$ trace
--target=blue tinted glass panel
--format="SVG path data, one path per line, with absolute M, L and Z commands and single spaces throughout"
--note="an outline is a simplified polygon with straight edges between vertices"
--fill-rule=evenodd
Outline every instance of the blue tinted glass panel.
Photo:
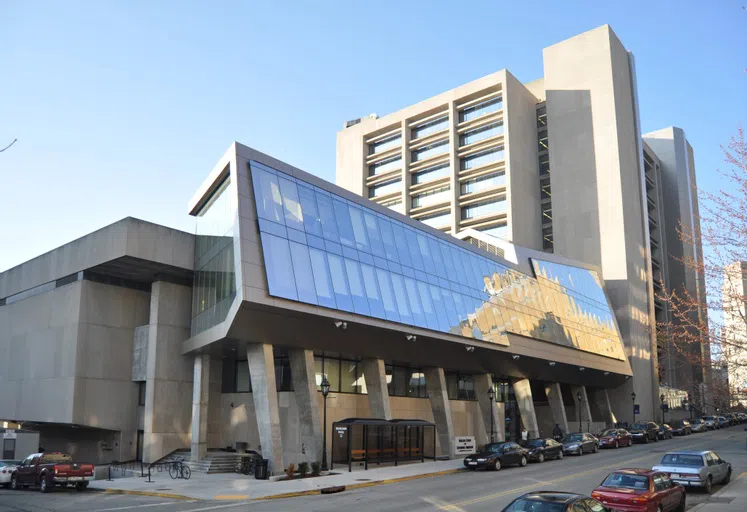
M 475 168 L 492 162 L 500 161 L 505 159 L 504 147 L 495 148 L 476 153 L 461 159 L 461 169 L 464 170 Z
M 380 228 L 387 260 L 398 262 L 399 258 L 397 248 L 397 242 L 395 238 L 392 226 L 390 222 L 379 217 L 378 222 Z
M 396 134 L 386 138 L 369 144 L 369 155 L 380 153 L 393 148 L 401 144 L 401 134 Z
M 352 299 L 349 292 L 345 270 L 342 258 L 336 255 L 328 254 L 327 256 L 331 275 L 333 288 L 338 309 L 342 309 L 348 311 L 353 311 L 353 306 Z
M 446 162 L 427 167 L 421 171 L 412 174 L 411 181 L 413 185 L 427 182 L 442 178 L 451 175 L 450 163 Z
M 310 248 L 309 253 L 311 262 L 318 302 L 319 305 L 331 308 L 336 308 L 336 303 L 332 287 L 330 274 L 325 253 L 320 250 Z
M 446 279 L 457 280 L 457 271 L 451 256 L 451 252 L 447 244 L 442 242 L 438 242 L 441 253 L 446 269 Z
M 370 316 L 370 309 L 366 298 L 366 294 L 363 283 L 360 266 L 358 262 L 349 259 L 345 259 L 345 266 L 347 273 L 348 281 L 353 302 L 354 312 L 360 314 Z
M 402 322 L 409 323 L 413 322 L 404 285 L 403 277 L 401 275 L 394 273 L 390 273 L 391 278 L 398 311 Z
M 429 285 L 430 294 L 431 296 L 439 325 L 440 330 L 446 332 L 450 332 L 450 322 L 448 313 L 442 296 L 441 289 L 434 285 Z
M 339 236 L 337 226 L 335 219 L 335 214 L 331 197 L 325 195 L 317 192 L 316 196 L 323 233 L 324 238 L 332 241 L 339 242 Z
M 435 267 L 436 273 L 439 277 L 446 277 L 446 270 L 445 265 L 438 242 L 434 238 L 428 237 L 429 250 Z
M 447 129 L 449 125 L 448 115 L 437 119 L 420 125 L 411 129 L 411 139 L 416 139 L 422 137 Z
M 421 281 L 416 282 L 423 310 L 428 328 L 435 330 L 439 330 L 440 328 L 437 317 L 437 314 L 429 291 L 428 284 Z
M 460 136 L 460 144 L 461 146 L 472 144 L 489 138 L 504 133 L 503 121 L 495 123 L 492 123 L 485 126 L 468 131 Z
M 290 249 L 293 266 L 293 271 L 299 300 L 308 303 L 317 304 L 317 296 L 309 254 L 309 250 L 307 246 L 300 243 L 290 242 Z
M 417 237 L 414 231 L 408 228 L 403 228 L 405 236 L 406 244 L 405 246 L 409 252 L 410 258 L 412 262 L 412 266 L 419 269 L 424 269 L 424 265 L 420 251 L 418 247 Z
M 464 109 L 459 114 L 459 121 L 462 122 L 474 119 L 502 109 L 503 105 L 502 98 L 499 97 L 483 101 L 477 104 Z
M 374 268 L 369 265 L 361 264 L 361 268 L 366 295 L 371 312 L 372 315 L 378 318 L 386 319 L 386 315 L 380 293 Z
M 400 319 L 391 284 L 390 275 L 388 271 L 376 268 L 377 279 L 384 307 L 386 319 L 399 322 Z
M 303 216 L 297 189 L 296 183 L 285 178 L 279 177 L 280 190 L 282 198 L 285 223 L 287 227 L 299 230 L 303 230 Z
M 384 246 L 384 244 L 377 220 L 376 216 L 373 214 L 365 212 L 364 215 L 364 220 L 368 237 L 370 250 L 375 255 L 379 257 L 386 257 Z
M 292 263 L 290 254 L 289 243 L 287 240 L 268 233 L 261 233 L 261 239 L 265 258 L 265 263 L 269 292 L 272 295 L 294 300 L 298 300 L 292 269 Z
M 432 274 L 436 274 L 436 269 L 433 260 L 431 256 L 427 237 L 423 234 L 417 234 L 416 236 L 417 244 L 424 266 L 425 271 Z
M 317 207 L 316 196 L 312 189 L 299 185 L 298 188 L 299 199 L 301 204 L 305 231 L 309 234 L 315 235 L 321 237 L 323 236 L 321 221 Z
M 363 212 L 359 209 L 351 206 L 349 208 L 350 217 L 353 230 L 354 238 L 357 249 L 370 252 L 369 241 L 368 242 L 367 230 L 363 216 Z
M 410 278 L 404 278 L 405 287 L 410 307 L 415 324 L 421 327 L 427 327 L 427 324 L 420 300 L 419 294 L 415 280 Z
M 391 226 L 394 236 L 394 241 L 397 252 L 399 256 L 399 262 L 405 265 L 413 266 L 408 249 L 406 236 L 405 235 L 405 231 L 401 224 L 392 221 Z
M 283 213 L 282 200 L 277 176 L 257 167 L 252 167 L 252 173 L 255 192 L 255 199 L 258 217 L 283 224 Z
M 349 212 L 348 205 L 341 201 L 333 199 L 333 207 L 335 212 L 337 224 L 339 230 L 340 240 L 341 243 L 350 247 L 355 247 L 355 241 Z

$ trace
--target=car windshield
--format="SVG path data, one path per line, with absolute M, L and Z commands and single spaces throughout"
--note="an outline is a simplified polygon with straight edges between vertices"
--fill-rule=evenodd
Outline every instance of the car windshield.
M 20 465 L 21 461 L 17 460 L 0 460 L 0 467 L 7 466 L 16 466 Z
M 488 453 L 499 453 L 503 444 L 499 443 L 491 443 L 493 444 L 488 444 L 484 446 L 482 451 Z
M 510 507 L 505 510 L 511 512 L 563 512 L 565 504 L 561 503 L 529 499 L 517 499 Z
M 664 455 L 661 461 L 661 465 L 678 466 L 689 466 L 700 467 L 704 466 L 703 459 L 701 455 L 685 454 L 678 454 L 668 454 Z
M 648 428 L 647 424 L 641 423 L 634 423 L 631 428 L 634 429 L 641 430 L 645 430 Z
M 674 427 L 679 427 L 683 425 L 684 424 L 682 420 L 675 420 L 671 422 L 671 426 Z
M 702 419 L 706 421 L 713 421 L 715 418 L 712 416 L 704 416 Z
M 695 419 L 690 421 L 691 424 L 699 424 L 703 423 L 703 420 L 701 419 Z
M 615 436 L 617 432 L 616 430 L 609 429 L 602 432 L 601 432 L 600 436 Z
M 648 490 L 649 484 L 648 476 L 623 473 L 613 473 L 608 475 L 602 484 L 603 487 Z
M 68 463 L 72 462 L 72 458 L 70 455 L 62 453 L 45 453 L 42 457 L 41 462 L 42 464 L 55 463 Z
M 580 442 L 582 439 L 582 435 L 580 434 L 571 434 L 566 436 L 563 440 L 564 443 L 576 442 Z
M 544 440 L 542 439 L 535 439 L 527 442 L 527 446 L 534 447 L 543 447 L 544 445 Z

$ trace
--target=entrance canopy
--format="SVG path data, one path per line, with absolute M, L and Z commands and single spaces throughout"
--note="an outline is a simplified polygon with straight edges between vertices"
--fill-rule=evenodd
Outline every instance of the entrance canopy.
M 332 443 L 331 470 L 335 463 L 347 465 L 351 472 L 353 462 L 362 462 L 367 470 L 369 463 L 393 462 L 396 466 L 399 461 L 419 460 L 423 462 L 427 459 L 436 460 L 436 432 L 434 424 L 423 420 L 413 419 L 400 419 L 388 420 L 373 418 L 349 418 L 333 423 L 332 431 Z

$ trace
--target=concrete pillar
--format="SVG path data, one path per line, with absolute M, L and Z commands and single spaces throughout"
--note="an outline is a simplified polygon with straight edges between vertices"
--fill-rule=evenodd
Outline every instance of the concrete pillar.
M 539 438 L 539 430 L 533 400 L 530 383 L 529 379 L 520 379 L 516 380 L 512 380 L 512 385 L 521 417 L 523 427 L 527 429 L 530 438 Z
M 478 444 L 482 444 L 486 442 L 490 442 L 491 422 L 491 415 L 494 437 L 492 441 L 505 441 L 505 413 L 503 418 L 500 417 L 499 410 L 504 410 L 493 401 L 492 405 L 488 395 L 488 390 L 494 386 L 491 374 L 473 374 L 473 380 L 478 402 L 486 433 L 486 437 L 482 440 L 478 440 Z M 430 388 L 428 390 L 430 394 Z
M 559 383 L 546 383 L 545 390 L 552 414 L 554 423 L 559 425 L 564 434 L 569 432 L 568 424 L 565 407 L 561 391 L 561 387 Z
M 302 445 L 299 450 L 302 457 L 299 461 L 306 461 L 310 462 L 322 460 L 322 421 L 316 387 L 313 350 L 291 349 L 288 354 L 290 363 L 295 402 L 297 408 L 300 433 L 300 441 Z
M 451 458 L 454 456 L 454 437 L 455 439 L 450 403 L 447 390 L 445 376 L 443 368 L 435 367 L 424 368 L 425 380 L 432 409 L 438 442 L 443 456 L 447 456 Z
M 197 462 L 206 457 L 207 451 L 208 415 L 209 400 L 210 368 L 210 358 L 209 354 L 195 354 L 194 359 L 193 386 L 192 414 L 191 460 Z
M 391 420 L 392 418 L 384 361 L 381 359 L 364 359 L 363 362 L 364 375 L 372 417 L 382 419 Z
M 580 411 L 580 418 L 582 431 L 586 431 L 592 420 L 591 411 L 589 406 L 589 402 L 585 386 L 571 386 L 572 393 L 577 415 L 574 421 L 579 422 L 579 409 Z M 581 394 L 581 403 L 579 403 L 578 396 L 579 391 Z
M 603 421 L 611 428 L 617 421 L 614 413 L 613 413 L 607 389 L 605 388 L 594 390 L 595 401 L 599 408 L 602 414 Z
M 269 470 L 271 474 L 279 474 L 284 471 L 278 398 L 275 375 L 273 345 L 257 343 L 247 345 L 247 355 L 254 405 L 262 456 L 269 460 Z
M 192 292 L 190 287 L 159 281 L 152 284 L 147 340 L 141 350 L 146 352 L 145 361 L 146 398 L 143 413 L 143 461 L 154 462 L 175 450 L 190 447 L 194 364 L 192 357 L 182 355 L 182 343 L 189 338 Z

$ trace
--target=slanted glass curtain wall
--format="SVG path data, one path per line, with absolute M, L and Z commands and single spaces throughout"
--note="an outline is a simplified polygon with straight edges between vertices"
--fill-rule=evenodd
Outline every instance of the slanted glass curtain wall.
M 225 320 L 230 306 L 236 294 L 236 287 L 233 233 L 236 214 L 236 202 L 229 190 L 230 179 L 227 175 L 222 182 L 198 213 L 196 218 L 195 261 L 192 308 L 191 336 L 201 332 Z
M 603 309 L 611 317 L 608 305 L 569 295 L 551 279 L 538 280 L 390 217 L 252 160 L 251 171 L 269 291 L 274 296 L 480 340 L 508 345 L 507 331 L 620 359 L 624 357 L 618 334 L 598 312 Z M 568 275 L 584 269 L 562 266 Z M 599 296 L 590 291 L 584 298 Z

